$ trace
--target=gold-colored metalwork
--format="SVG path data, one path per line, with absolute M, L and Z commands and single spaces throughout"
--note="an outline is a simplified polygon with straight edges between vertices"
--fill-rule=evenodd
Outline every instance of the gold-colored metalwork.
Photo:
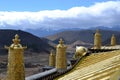
M 94 36 L 94 49 L 101 49 L 102 42 L 101 39 L 101 35 L 99 31 L 100 30 L 96 30 L 96 32 Z
M 113 75 L 110 76 L 110 80 L 119 80 L 120 78 L 120 68 L 117 68 L 117 71 L 114 72 Z
M 116 39 L 114 33 L 111 38 L 111 46 L 115 46 L 116 44 Z
M 86 48 L 82 46 L 76 46 L 76 51 L 73 57 L 74 58 L 79 58 L 85 56 L 87 52 L 87 48 Z
M 116 51 L 107 52 L 97 53 L 99 54 L 94 54 L 94 53 L 89 56 L 87 56 L 75 66 L 73 70 L 68 73 L 66 73 L 66 74 L 62 76 L 57 78 L 56 80 L 118 80 L 120 76 L 120 53 L 119 55 L 120 51 L 120 50 L 116 50 Z
M 49 66 L 54 67 L 55 67 L 55 55 L 52 49 L 51 52 L 49 56 Z
M 64 42 L 61 38 L 59 42 L 59 43 L 56 48 L 56 70 L 57 68 L 58 72 L 61 72 L 65 70 L 66 70 L 67 66 L 66 53 L 66 48 L 67 48 L 64 44 Z
M 7 76 L 7 80 L 25 80 L 25 76 L 24 65 L 24 58 L 23 57 L 24 49 L 28 47 L 21 47 L 23 46 L 19 43 L 20 41 L 18 34 L 16 34 L 15 37 L 15 39 L 13 39 L 13 45 L 12 43 L 10 47 L 5 46 L 6 49 L 8 49 L 8 54 L 9 52 L 8 57 L 8 63 Z

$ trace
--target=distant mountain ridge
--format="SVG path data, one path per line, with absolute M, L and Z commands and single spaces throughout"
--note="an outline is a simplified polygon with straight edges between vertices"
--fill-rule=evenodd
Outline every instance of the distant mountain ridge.
M 56 43 L 58 42 L 59 38 L 63 38 L 63 41 L 64 39 L 66 44 L 71 44 L 79 40 L 84 42 L 85 43 L 89 43 L 93 44 L 94 40 L 94 35 L 96 31 L 97 30 L 78 30 L 76 31 L 65 31 L 52 35 L 45 37 L 48 39 Z M 109 39 L 110 40 L 112 35 L 112 34 L 116 34 L 115 35 L 117 38 L 117 43 L 120 44 L 120 42 L 118 38 L 119 38 L 118 35 L 119 37 L 120 33 L 119 31 L 105 30 L 100 30 L 100 32 L 102 36 L 102 42 L 103 46 L 105 44 L 110 44 L 110 41 L 108 42 L 107 43 L 105 42 Z
M 65 29 L 60 29 L 56 30 L 52 29 L 43 29 L 39 28 L 41 29 L 28 29 L 24 30 L 35 35 L 39 37 L 45 37 L 46 36 L 55 34 L 63 31 L 74 30 L 82 30 L 84 29 L 77 28 Z
M 58 44 L 59 39 L 62 38 L 64 41 L 65 45 L 69 46 L 67 48 L 67 52 L 72 53 L 76 52 L 75 51 L 76 46 L 84 46 L 89 48 L 93 47 L 94 41 L 94 35 L 96 31 L 97 30 L 92 30 L 88 29 L 90 30 L 75 30 L 71 31 L 73 30 L 70 31 L 66 31 L 60 32 L 56 34 L 48 36 L 46 38 L 57 44 Z M 116 38 L 117 44 L 120 44 L 120 32 L 119 31 L 105 30 L 100 30 L 100 31 L 102 38 L 102 44 L 103 46 L 108 45 L 106 46 L 110 45 L 111 38 L 112 34 L 115 34 Z
M 23 46 L 27 46 L 28 48 L 26 49 L 32 52 L 47 52 L 47 53 L 51 50 L 49 49 L 53 49 L 54 48 L 45 41 L 43 39 L 36 36 L 27 32 L 26 32 L 19 30 L 7 30 L 1 29 L 0 32 L 0 48 L 2 48 L 3 50 L 4 46 L 5 45 L 10 46 L 12 43 L 12 39 L 14 38 L 15 34 L 18 34 L 20 36 L 21 42 L 20 42 Z
M 98 27 L 90 28 L 88 29 L 93 30 L 99 29 L 104 30 L 109 30 L 112 31 L 110 30 L 115 31 L 120 31 L 120 26 L 109 27 L 99 26 Z
M 28 47 L 28 49 L 27 50 L 31 52 L 46 52 L 48 53 L 52 48 L 53 50 L 55 45 L 56 47 L 56 43 L 57 45 L 59 40 L 61 37 L 64 41 L 64 42 L 68 47 L 68 51 L 72 51 L 74 50 L 76 46 L 80 46 L 91 47 L 93 46 L 94 39 L 94 35 L 96 31 L 97 30 L 90 30 L 92 29 L 86 30 L 68 30 L 53 34 L 43 38 L 39 37 L 36 36 L 30 33 L 20 30 L 12 30 L 6 29 L 8 30 L 2 29 L 0 29 L 0 48 L 4 49 L 4 45 L 10 46 L 11 42 L 12 44 L 12 39 L 14 38 L 15 34 L 18 34 L 19 35 L 21 40 L 21 44 Z M 102 45 L 110 45 L 110 41 L 112 34 L 116 34 L 115 35 L 117 39 L 117 44 L 120 44 L 120 31 L 104 30 L 100 30 L 100 32 L 102 35 Z
M 106 30 L 119 31 L 120 31 L 120 26 L 108 27 L 103 26 L 100 26 L 96 27 L 84 28 L 78 27 L 80 28 L 74 28 L 60 29 L 56 30 L 52 29 L 40 29 L 42 28 L 38 29 L 26 29 L 25 31 L 29 32 L 37 36 L 42 37 L 43 37 L 56 34 L 57 33 L 65 31 L 76 31 L 80 30 L 78 31 L 83 30 L 94 30 L 99 29 Z

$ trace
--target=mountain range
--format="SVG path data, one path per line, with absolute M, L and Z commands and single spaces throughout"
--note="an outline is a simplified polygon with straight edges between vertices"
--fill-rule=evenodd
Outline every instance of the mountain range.
M 57 43 L 60 38 L 61 38 L 66 41 L 64 42 L 67 44 L 71 44 L 77 41 L 78 40 L 82 41 L 86 43 L 89 43 L 93 44 L 94 40 L 93 42 L 94 38 L 94 35 L 96 31 L 97 30 L 79 30 L 75 31 L 65 31 L 52 35 L 45 37 L 48 39 L 56 43 Z M 100 30 L 102 29 L 99 30 L 102 36 L 102 40 L 103 44 L 108 44 L 111 42 L 105 43 L 103 43 L 107 41 L 105 40 L 108 40 L 109 38 L 109 41 L 113 33 L 118 39 L 119 38 L 118 35 L 119 37 L 120 33 L 119 31 L 105 30 Z M 119 42 L 117 38 L 117 40 L 118 44 Z
M 62 38 L 67 46 L 68 46 L 68 51 L 70 52 L 74 52 L 77 45 L 78 46 L 84 46 L 89 48 L 93 46 L 94 39 L 94 35 L 96 31 L 97 30 L 92 30 L 88 29 L 90 30 L 78 30 L 74 31 L 76 30 L 70 31 L 66 31 L 60 32 L 56 34 L 48 36 L 46 38 L 57 44 L 58 44 L 59 39 Z M 116 37 L 117 44 L 120 44 L 120 31 L 105 30 L 101 30 L 100 28 L 99 32 L 100 31 L 102 38 L 102 45 L 110 45 L 111 37 L 113 33 Z
M 115 35 L 117 39 L 117 44 L 120 44 L 120 34 L 119 27 L 116 31 L 115 28 L 111 30 L 104 28 L 104 30 L 100 29 L 98 26 L 98 28 L 84 30 L 82 29 L 72 29 L 56 31 L 48 31 L 48 32 L 41 30 L 38 29 L 36 32 L 36 30 L 32 31 L 34 30 L 24 31 L 20 30 L 2 29 L 0 29 L 0 69 L 1 74 L 5 74 L 7 69 L 6 70 L 7 62 L 7 55 L 8 51 L 4 49 L 4 45 L 10 46 L 13 42 L 12 43 L 12 39 L 14 39 L 15 34 L 18 34 L 20 37 L 21 42 L 20 42 L 23 46 L 27 46 L 27 49 L 25 51 L 25 57 L 24 55 L 25 62 L 25 66 L 27 74 L 32 75 L 32 74 L 40 72 L 41 71 L 43 66 L 48 65 L 49 59 L 49 54 L 51 49 L 54 49 L 54 45 L 55 46 L 57 45 L 60 38 L 62 38 L 64 41 L 65 45 L 67 45 L 67 53 L 74 53 L 75 51 L 76 46 L 80 46 L 91 47 L 93 46 L 94 35 L 97 29 L 99 28 L 102 36 L 102 45 L 110 45 L 110 41 L 112 34 L 116 34 Z M 71 57 L 72 57 L 73 54 L 70 54 Z M 69 55 L 69 54 L 67 55 L 68 57 Z M 27 52 L 27 56 L 26 54 Z M 40 37 L 41 36 L 43 37 Z M 4 54 L 6 55 L 3 55 Z
M 11 43 L 12 45 L 12 39 L 14 38 L 15 34 L 18 34 L 19 35 L 21 40 L 21 44 L 28 47 L 28 49 L 27 50 L 31 52 L 36 52 L 38 53 L 45 52 L 49 53 L 50 50 L 55 48 L 53 47 L 57 45 L 60 38 L 61 38 L 65 41 L 64 42 L 68 47 L 67 51 L 69 52 L 70 51 L 74 52 L 76 46 L 80 46 L 91 47 L 93 46 L 94 35 L 96 31 L 95 29 L 81 30 L 72 29 L 74 30 L 67 30 L 55 33 L 45 37 L 39 37 L 34 34 L 34 35 L 28 32 L 20 30 L 1 29 L 0 32 L 0 49 L 2 50 L 4 49 L 4 45 L 6 45 L 10 46 Z M 110 41 L 112 34 L 116 34 L 115 35 L 117 39 L 117 44 L 120 44 L 120 31 L 110 30 L 104 30 L 100 29 L 100 32 L 102 36 L 102 45 L 110 45 Z
M 10 46 L 13 42 L 12 41 L 13 37 L 14 39 L 15 34 L 18 34 L 20 36 L 21 42 L 20 42 L 23 46 L 27 46 L 28 47 L 27 50 L 31 52 L 47 52 L 47 54 L 50 50 L 51 49 L 55 49 L 45 41 L 44 40 L 43 38 L 40 38 L 30 33 L 20 30 L 6 30 L 2 29 L 1 31 L 0 29 L 0 49 L 3 50 L 4 50 L 4 45 Z
M 35 35 L 39 37 L 44 37 L 50 35 L 51 35 L 64 31 L 77 31 L 78 29 L 78 31 L 82 30 L 86 30 L 86 28 L 82 29 L 84 28 L 78 27 L 80 28 L 73 28 L 59 29 L 40 29 L 42 28 L 34 29 L 28 29 L 24 30 Z M 120 29 L 120 27 L 119 26 L 109 27 L 100 26 L 96 27 L 92 27 L 87 29 L 88 30 L 94 30 L 99 29 L 106 30 L 119 31 Z

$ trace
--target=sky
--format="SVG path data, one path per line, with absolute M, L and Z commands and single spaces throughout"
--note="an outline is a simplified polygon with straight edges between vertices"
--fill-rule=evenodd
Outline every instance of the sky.
M 117 26 L 120 27 L 120 0 L 1 0 L 0 3 L 0 28 L 3 29 L 20 29 L 24 30 L 29 29 L 50 29 L 55 30 L 71 28 L 82 28 L 86 29 L 87 28 L 91 28 L 100 26 L 111 27 Z

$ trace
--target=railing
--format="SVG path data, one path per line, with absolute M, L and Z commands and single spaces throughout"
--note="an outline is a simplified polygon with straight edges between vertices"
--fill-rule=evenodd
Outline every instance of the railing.
M 44 72 L 40 73 L 27 77 L 26 78 L 25 80 L 52 80 L 56 77 L 61 75 L 67 72 L 72 68 L 70 67 L 68 67 L 66 71 L 60 73 L 56 71 L 58 70 L 55 68 Z
M 52 80 L 57 77 L 66 73 L 72 70 L 79 62 L 84 56 L 80 58 L 75 61 L 75 64 L 71 65 L 66 68 L 68 69 L 62 72 L 57 72 L 57 69 L 56 68 L 49 70 L 48 70 L 44 72 L 39 73 L 31 76 L 26 77 L 25 80 Z M 87 49 L 92 52 L 90 53 L 94 53 L 103 52 L 116 50 L 118 49 Z
M 76 60 L 76 63 L 73 65 L 68 66 L 67 68 L 68 69 L 62 72 L 57 72 L 57 69 L 56 68 L 49 70 L 48 70 L 44 72 L 39 73 L 31 76 L 26 77 L 25 80 L 52 80 L 57 77 L 66 73 L 73 69 L 75 66 L 76 64 L 77 66 L 77 62 L 78 63 L 80 59 Z
M 120 50 L 118 49 L 87 49 L 92 53 L 104 52 L 116 50 Z
M 47 76 L 52 77 L 50 75 L 57 73 L 57 70 L 55 68 L 44 72 L 33 75 L 25 78 L 25 80 L 40 80 L 38 79 L 42 80 Z

